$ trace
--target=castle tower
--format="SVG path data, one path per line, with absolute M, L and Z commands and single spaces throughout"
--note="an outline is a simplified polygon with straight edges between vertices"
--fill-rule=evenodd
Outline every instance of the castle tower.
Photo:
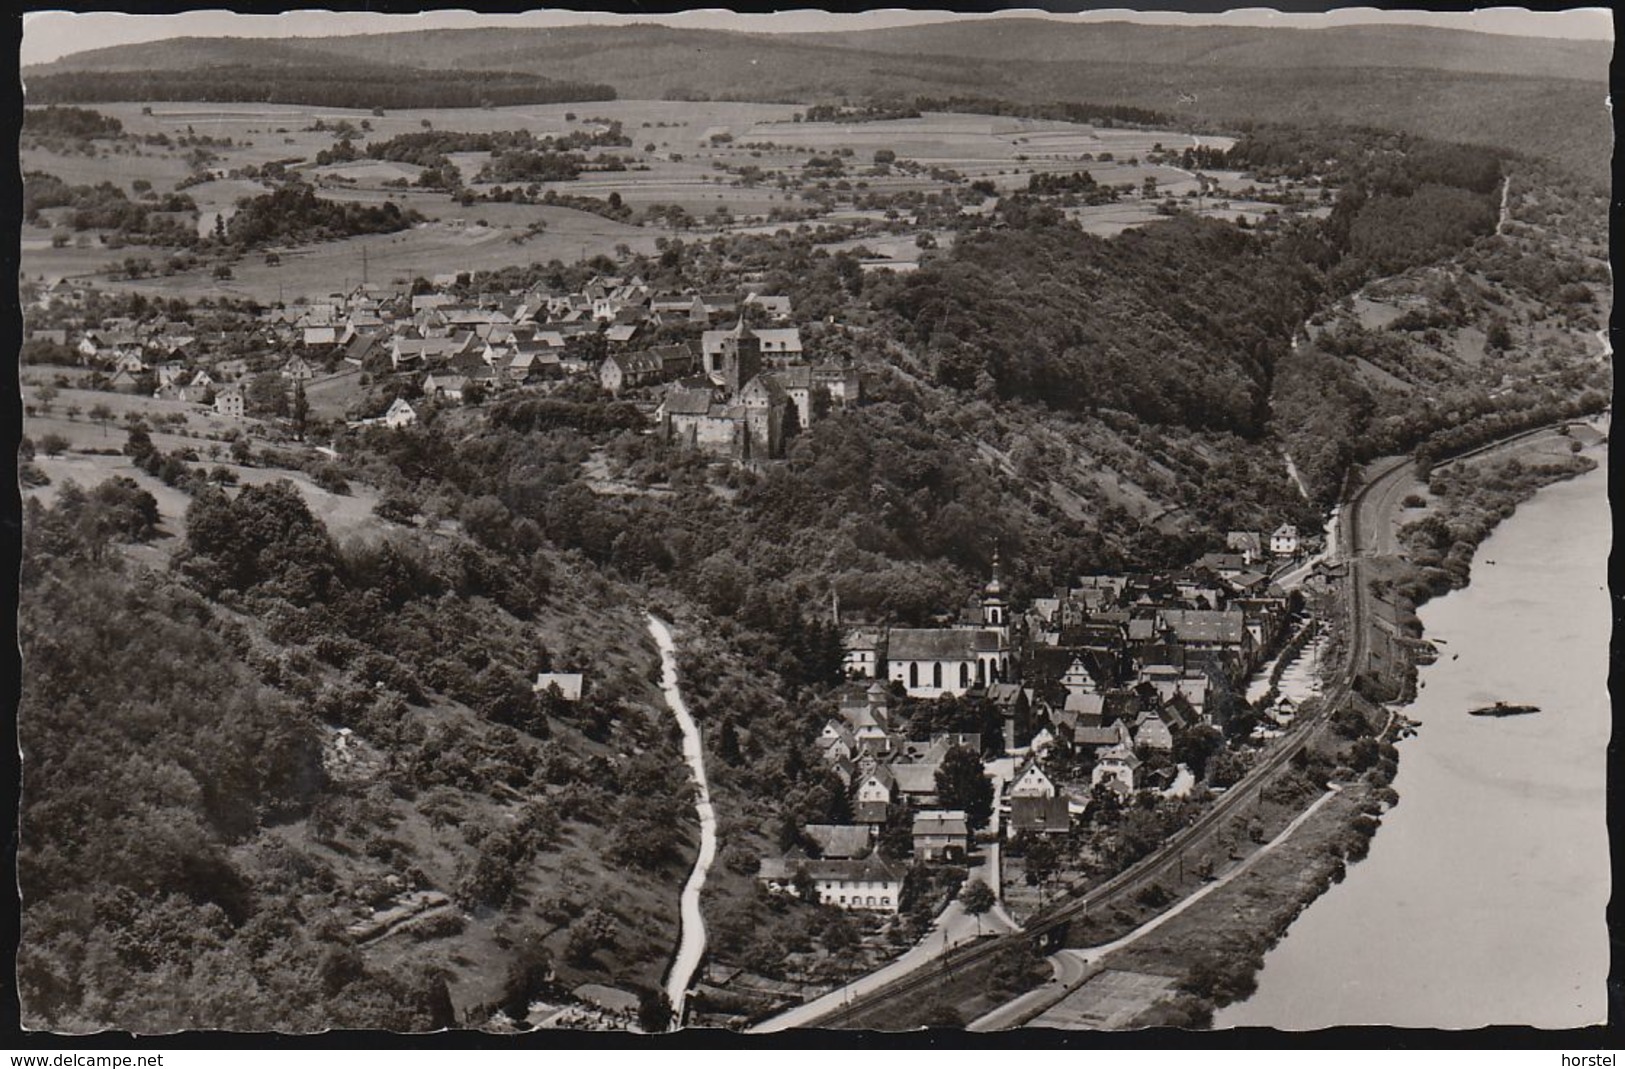
M 722 343 L 722 362 L 723 386 L 730 400 L 737 399 L 741 390 L 756 377 L 762 367 L 761 342 L 742 320 Z

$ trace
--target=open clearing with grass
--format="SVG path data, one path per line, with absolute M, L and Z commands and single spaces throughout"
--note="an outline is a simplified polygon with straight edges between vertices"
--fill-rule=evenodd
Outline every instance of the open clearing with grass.
M 651 253 L 662 236 L 701 239 L 723 232 L 778 230 L 768 213 L 806 211 L 813 193 L 842 197 L 941 190 L 953 179 L 989 181 L 1001 192 L 1025 187 L 1032 174 L 1088 170 L 1102 183 L 1136 185 L 1155 177 L 1159 190 L 1179 195 L 1195 185 L 1193 176 L 1177 167 L 1145 164 L 1140 158 L 1159 147 L 1174 152 L 1199 142 L 1189 134 L 971 114 L 927 113 L 918 118 L 871 122 L 797 123 L 795 105 L 665 101 L 616 101 L 553 105 L 385 112 L 286 105 L 115 102 L 95 109 L 118 119 L 135 141 L 98 142 L 96 154 L 59 154 L 35 148 L 23 152 L 23 168 L 56 174 L 75 185 L 110 181 L 131 192 L 140 178 L 161 195 L 185 183 L 195 166 L 181 140 L 208 138 L 206 170 L 215 177 L 184 190 L 198 203 L 198 232 L 211 232 L 216 214 L 230 215 L 237 200 L 267 188 L 233 173 L 275 162 L 304 173 L 326 198 L 367 203 L 391 201 L 420 213 L 427 221 L 407 231 L 276 250 L 281 263 L 267 263 L 263 250 L 230 262 L 231 279 L 214 278 L 215 259 L 162 277 L 111 281 L 106 267 L 135 255 L 162 263 L 170 249 L 105 246 L 93 231 L 70 235 L 66 248 L 52 248 L 53 230 L 32 226 L 23 231 L 23 274 L 44 279 L 91 278 L 108 288 L 191 298 L 228 296 L 270 302 L 324 295 L 363 281 L 405 285 L 415 278 L 633 252 Z M 632 146 L 599 150 L 624 157 L 630 170 L 584 173 L 577 181 L 537 183 L 538 191 L 608 200 L 613 193 L 636 212 L 657 205 L 680 205 L 696 222 L 680 232 L 663 225 L 634 225 L 564 206 L 486 202 L 466 204 L 444 192 L 388 185 L 419 174 L 416 165 L 367 160 L 316 167 L 314 157 L 347 131 L 357 146 L 426 130 L 489 132 L 522 129 L 541 136 L 605 130 L 618 121 Z M 1150 203 L 1114 205 L 1085 225 L 1109 234 L 1154 218 Z M 844 203 L 820 217 L 821 222 L 886 221 L 883 213 Z M 803 180 L 808 161 L 840 156 L 845 178 Z M 475 194 L 494 188 L 473 181 L 486 154 L 462 153 L 454 158 Z M 876 152 L 894 153 L 899 165 L 876 167 Z M 159 134 L 172 140 L 168 147 L 143 141 Z

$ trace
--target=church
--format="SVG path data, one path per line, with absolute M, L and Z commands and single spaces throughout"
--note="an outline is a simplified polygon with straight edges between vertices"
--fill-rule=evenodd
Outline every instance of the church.
M 961 696 L 972 690 L 1015 679 L 1016 661 L 1011 636 L 1010 609 L 1004 593 L 997 556 L 995 552 L 992 576 L 977 600 L 975 616 L 955 626 L 943 628 L 892 628 L 888 634 L 885 661 L 886 679 L 902 684 L 911 697 L 934 698 L 944 695 Z

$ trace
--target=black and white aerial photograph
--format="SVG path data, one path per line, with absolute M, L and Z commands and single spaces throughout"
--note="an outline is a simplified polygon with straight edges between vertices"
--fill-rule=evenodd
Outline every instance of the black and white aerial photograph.
M 462 1034 L 499 1048 L 682 1032 L 738 1045 L 821 1041 L 1060 1043 L 1154 1031 L 1189 1047 L 1355 1026 L 1442 1030 L 1511 1026 L 1601 1037 L 1610 1018 L 1609 696 L 1611 11 L 1377 10 L 565 11 L 30 12 L 20 17 L 18 475 L 15 992 L 23 1038 L 63 1043 L 104 1034 Z

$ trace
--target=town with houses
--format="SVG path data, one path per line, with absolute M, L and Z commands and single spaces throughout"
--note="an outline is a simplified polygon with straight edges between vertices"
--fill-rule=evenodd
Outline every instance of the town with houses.
M 554 293 L 543 287 L 494 297 L 458 297 L 452 275 L 409 295 L 367 283 L 323 300 L 262 310 L 250 325 L 256 350 L 277 358 L 221 358 L 193 326 L 157 317 L 136 321 L 103 318 L 81 332 L 54 326 L 35 327 L 29 338 L 73 346 L 85 365 L 102 373 L 104 389 L 196 404 L 234 421 L 254 416 L 246 396 L 248 378 L 271 371 L 280 375 L 288 393 L 352 378 L 352 386 L 389 384 L 395 396 L 380 410 L 353 418 L 350 425 L 410 426 L 425 404 L 459 406 L 518 391 L 546 392 L 570 380 L 595 380 L 610 397 L 636 400 L 660 435 L 723 461 L 748 464 L 782 457 L 787 439 L 834 406 L 859 403 L 862 383 L 854 362 L 808 361 L 788 298 L 759 292 L 687 294 L 656 293 L 639 278 L 596 277 L 578 292 Z M 40 291 L 35 321 L 72 320 L 87 291 L 74 283 L 61 282 Z
M 853 823 L 803 826 L 804 845 L 762 860 L 759 879 L 770 891 L 812 895 L 816 901 L 850 910 L 897 912 L 909 860 L 884 857 L 878 847 L 889 826 L 906 824 L 914 862 L 963 864 L 978 854 L 978 841 L 1065 837 L 1103 790 L 1122 802 L 1142 791 L 1172 791 L 1178 773 L 1167 761 L 1153 779 L 1146 757 L 1171 755 L 1177 734 L 1203 725 L 1227 733 L 1248 683 L 1295 638 L 1300 642 L 1315 628 L 1300 591 L 1286 591 L 1274 578 L 1294 569 L 1313 583 L 1319 572 L 1295 569 L 1309 547 L 1290 524 L 1269 532 L 1229 532 L 1226 552 L 1207 554 L 1178 575 L 1093 575 L 1021 607 L 1010 602 L 996 558 L 991 578 L 957 615 L 932 628 L 858 626 L 846 630 L 843 641 L 848 682 L 841 691 L 839 716 L 825 723 L 816 742 L 823 758 L 851 793 Z M 962 698 L 997 711 L 998 733 L 940 733 L 925 741 L 907 739 L 891 710 L 896 700 Z M 966 810 L 942 807 L 940 769 L 956 748 L 973 752 L 995 789 L 991 819 L 984 829 Z M 1247 733 L 1258 741 L 1292 725 L 1296 703 L 1282 695 Z M 1069 780 L 1057 772 L 1062 767 L 1090 771 Z M 1002 882 L 994 860 L 988 883 Z
M 908 865 L 876 848 L 887 828 L 904 821 L 916 861 L 962 863 L 977 853 L 977 839 L 1065 836 L 1103 790 L 1121 797 L 1173 787 L 1171 764 L 1149 773 L 1146 756 L 1171 753 L 1177 734 L 1202 724 L 1224 731 L 1236 696 L 1298 629 L 1310 626 L 1301 597 L 1274 580 L 1319 545 L 1287 523 L 1270 532 L 1230 531 L 1223 553 L 1209 553 L 1178 575 L 1092 575 L 1023 606 L 1011 603 L 996 561 L 985 587 L 935 628 L 843 623 L 845 683 L 838 717 L 824 724 L 815 745 L 852 797 L 853 824 L 804 826 L 801 846 L 761 860 L 759 880 L 767 890 L 800 893 L 809 880 L 815 901 L 852 910 L 898 912 Z M 249 419 L 248 380 L 275 373 L 288 396 L 346 377 L 392 388 L 387 408 L 348 420 L 351 426 L 411 427 L 426 406 L 462 406 L 521 391 L 544 393 L 568 382 L 596 383 L 606 396 L 634 402 L 648 419 L 648 432 L 738 466 L 758 466 L 782 458 L 787 439 L 831 408 L 862 403 L 862 377 L 853 361 L 808 361 L 788 298 L 746 288 L 742 293 L 662 293 L 633 278 L 597 276 L 577 292 L 555 293 L 543 287 L 497 296 L 459 296 L 458 276 L 441 277 L 409 294 L 369 284 L 322 300 L 263 310 L 252 329 L 268 358 L 220 357 L 194 326 L 156 319 L 102 322 L 90 330 L 38 326 L 30 337 L 72 347 L 107 389 L 196 404 L 234 422 Z M 893 720 L 896 700 L 966 699 L 995 708 L 1003 726 L 997 739 L 971 731 L 911 741 Z M 971 750 L 996 788 L 997 803 L 987 828 L 939 799 L 938 771 L 954 749 Z M 87 292 L 64 281 L 39 293 L 42 320 L 70 321 Z M 541 673 L 534 689 L 579 702 L 584 688 L 581 673 Z M 1291 725 L 1293 702 L 1282 697 L 1253 735 Z M 1052 772 L 1061 753 L 1087 776 L 1068 779 Z
M 757 893 L 842 911 L 872 935 L 913 929 L 915 904 L 978 882 L 992 888 L 1008 928 L 1043 905 L 1043 882 L 1030 862 L 1036 842 L 1067 853 L 1056 875 L 1070 879 L 1102 864 L 1077 851 L 1103 819 L 1090 811 L 1208 796 L 1212 784 L 1185 764 L 1180 738 L 1240 753 L 1282 735 L 1295 721 L 1295 698 L 1275 691 L 1258 704 L 1254 683 L 1292 659 L 1318 622 L 1305 597 L 1323 588 L 1322 537 L 1283 523 L 1269 531 L 1229 531 L 1225 547 L 1174 573 L 1095 574 L 1017 602 L 995 550 L 986 580 L 958 607 L 943 606 L 931 627 L 898 626 L 833 607 L 845 679 L 835 695 L 837 714 L 817 728 L 814 749 L 847 796 L 849 821 L 801 824 L 787 846 L 756 857 Z M 290 306 L 195 308 L 185 322 L 168 319 L 156 300 L 141 319 L 83 316 L 102 295 L 66 281 L 40 289 L 29 340 L 56 346 L 82 364 L 81 386 L 195 406 L 228 441 L 251 435 L 282 442 L 300 436 L 293 413 L 324 393 L 329 428 L 400 430 L 450 409 L 559 394 L 616 403 L 640 414 L 643 434 L 697 453 L 712 465 L 761 472 L 784 461 L 791 438 L 835 410 L 864 404 L 864 377 L 856 359 L 820 356 L 838 323 L 798 323 L 789 299 L 745 282 L 737 292 L 660 292 L 636 278 L 598 274 L 572 293 L 541 286 L 497 294 L 475 292 L 468 275 L 420 279 L 407 290 L 370 284 Z M 595 688 L 588 670 L 538 672 L 533 690 L 553 702 L 576 706 Z M 448 907 L 422 896 L 392 901 L 359 927 L 386 932 Z M 944 777 L 956 762 L 992 791 L 984 812 L 944 793 Z M 914 711 L 939 701 L 983 719 L 921 734 Z M 805 989 L 759 978 L 757 995 L 779 1003 Z M 714 964 L 704 975 L 714 980 L 732 969 Z

